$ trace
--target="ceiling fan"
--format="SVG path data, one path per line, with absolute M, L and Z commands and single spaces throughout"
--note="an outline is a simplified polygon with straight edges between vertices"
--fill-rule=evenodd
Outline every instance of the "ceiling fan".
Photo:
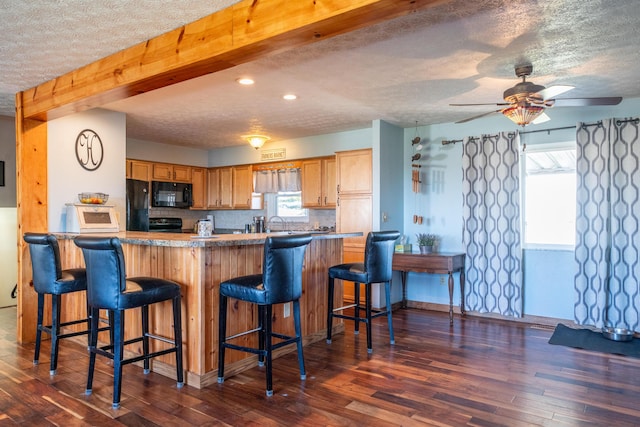
M 532 123 L 536 124 L 544 122 L 550 119 L 545 113 L 545 109 L 554 106 L 574 107 L 608 105 L 617 105 L 622 101 L 622 97 L 576 98 L 568 98 L 556 99 L 555 97 L 574 88 L 574 86 L 564 85 L 557 85 L 546 88 L 525 80 L 532 74 L 533 67 L 530 63 L 515 67 L 515 75 L 523 80 L 504 92 L 503 97 L 506 103 L 466 104 L 450 104 L 450 106 L 463 106 L 496 105 L 503 108 L 478 115 L 455 122 L 456 123 L 463 123 L 496 113 L 501 113 L 518 125 L 523 127 Z

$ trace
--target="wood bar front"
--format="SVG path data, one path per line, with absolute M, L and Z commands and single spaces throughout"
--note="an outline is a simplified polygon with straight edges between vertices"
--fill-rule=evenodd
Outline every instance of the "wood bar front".
M 262 272 L 263 246 L 267 234 L 220 235 L 206 240 L 193 239 L 184 234 L 127 232 L 117 234 L 123 246 L 127 277 L 148 276 L 164 278 L 177 282 L 182 287 L 182 306 L 184 363 L 187 384 L 199 388 L 217 382 L 219 284 L 223 281 L 235 277 Z M 330 266 L 341 263 L 343 255 L 343 237 L 352 237 L 358 233 L 331 233 L 314 236 L 306 251 L 303 269 L 303 295 L 301 299 L 302 325 L 305 344 L 326 338 L 327 271 Z M 257 311 L 254 305 L 232 300 L 229 305 L 227 325 L 229 335 L 256 327 Z M 169 302 L 150 307 L 151 333 L 173 337 Z M 63 268 L 84 267 L 82 252 L 74 243 L 72 234 L 58 234 Z M 231 374 L 255 366 L 256 356 L 234 351 L 227 351 L 225 371 Z M 294 335 L 293 316 L 284 317 L 284 306 L 274 306 L 274 331 Z M 66 317 L 85 313 L 85 293 L 65 295 Z M 175 377 L 175 355 L 166 355 L 153 362 L 152 370 L 170 377 Z M 125 331 L 127 339 L 140 333 L 139 310 L 127 310 Z M 256 346 L 257 334 L 244 336 L 244 345 Z M 334 306 L 342 306 L 342 290 L 339 289 L 334 295 Z M 131 345 L 127 350 L 142 354 L 141 345 Z M 334 328 L 334 333 L 344 330 L 344 324 L 340 321 Z M 288 346 L 275 353 L 276 356 L 296 348 Z

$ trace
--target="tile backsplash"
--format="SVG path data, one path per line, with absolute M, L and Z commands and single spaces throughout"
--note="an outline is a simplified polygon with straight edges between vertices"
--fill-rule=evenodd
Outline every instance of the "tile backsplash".
M 267 216 L 266 210 L 226 210 L 198 211 L 185 209 L 165 208 L 150 208 L 149 217 L 177 217 L 182 218 L 183 224 L 183 229 L 193 229 L 197 221 L 211 215 L 215 216 L 215 227 L 223 229 L 233 229 L 244 230 L 244 225 L 252 222 L 254 216 Z M 302 230 L 314 228 L 316 224 L 320 227 L 335 227 L 336 221 L 335 209 L 309 209 L 309 222 L 288 222 L 288 228 L 295 230 Z

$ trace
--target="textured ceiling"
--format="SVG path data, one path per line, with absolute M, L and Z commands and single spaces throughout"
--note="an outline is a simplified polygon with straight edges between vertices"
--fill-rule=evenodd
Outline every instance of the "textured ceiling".
M 418 13 L 271 56 L 227 70 L 106 105 L 108 109 L 126 112 L 128 137 L 205 148 L 246 144 L 239 136 L 257 132 L 269 134 L 274 141 L 367 127 L 377 118 L 402 127 L 454 121 L 496 109 L 492 107 L 448 107 L 449 103 L 502 102 L 502 92 L 517 83 L 513 65 L 530 61 L 535 68 L 530 80 L 540 85 L 569 84 L 577 88 L 559 97 L 594 97 L 607 96 L 640 97 L 636 66 L 640 63 L 640 3 L 636 0 L 596 1 L 574 0 L 475 0 L 454 0 Z M 180 1 L 181 11 L 170 8 L 171 0 L 104 1 L 74 0 L 36 3 L 0 0 L 1 35 L 0 53 L 0 114 L 13 115 L 13 94 L 229 5 L 235 1 Z M 257 81 L 253 87 L 240 87 L 235 81 L 239 76 L 251 76 Z M 289 103 L 280 98 L 286 91 L 298 94 L 298 100 Z M 553 108 L 547 112 L 553 121 Z

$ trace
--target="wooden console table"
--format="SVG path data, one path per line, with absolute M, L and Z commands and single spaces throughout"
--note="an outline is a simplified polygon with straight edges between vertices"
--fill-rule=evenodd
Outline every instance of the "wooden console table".
M 400 271 L 402 283 L 402 307 L 406 309 L 406 286 L 407 272 L 414 272 L 436 274 L 448 274 L 448 285 L 450 305 L 449 310 L 450 324 L 453 324 L 453 296 L 454 284 L 453 273 L 459 271 L 460 273 L 460 290 L 461 298 L 460 307 L 461 315 L 465 315 L 464 302 L 464 297 L 465 275 L 464 271 L 465 259 L 465 253 L 433 253 L 429 254 L 405 253 L 394 253 L 393 257 L 392 266 L 393 270 Z

